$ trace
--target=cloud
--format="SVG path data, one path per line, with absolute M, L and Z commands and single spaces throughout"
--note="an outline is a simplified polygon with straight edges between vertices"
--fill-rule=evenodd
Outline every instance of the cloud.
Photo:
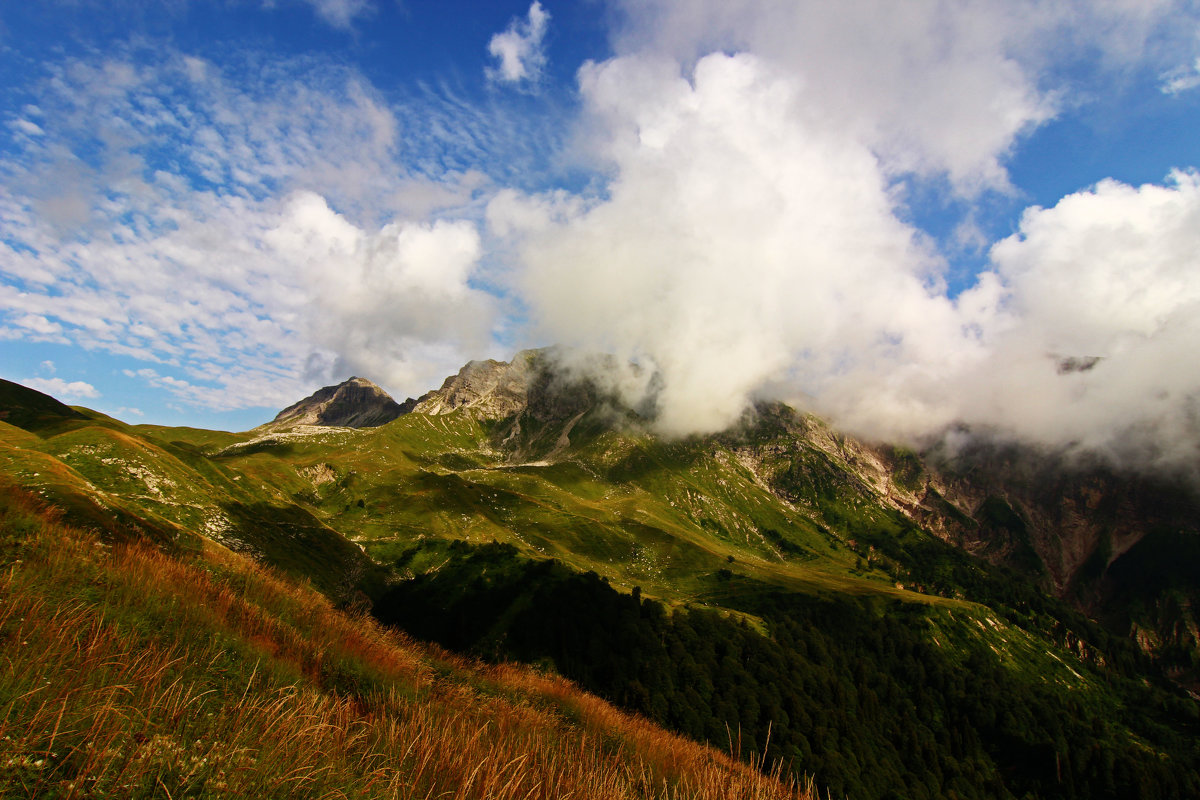
M 371 0 L 304 0 L 322 20 L 333 27 L 345 30 L 351 29 L 356 18 L 370 13 L 375 9 Z
M 150 365 L 132 374 L 193 404 L 219 410 L 291 403 L 318 383 L 364 373 L 399 393 L 417 394 L 489 347 L 497 301 L 472 285 L 479 276 L 481 247 L 471 208 L 476 190 L 489 180 L 465 160 L 461 169 L 442 164 L 446 142 L 424 126 L 433 118 L 459 136 L 487 127 L 479 111 L 457 126 L 450 105 L 426 101 L 418 108 L 385 105 L 357 74 L 317 62 L 255 64 L 242 75 L 200 59 L 175 55 L 147 62 L 131 53 L 126 60 L 64 62 L 40 89 L 39 104 L 50 132 L 0 163 L 8 191 L 0 197 L 0 274 L 0 335 L 27 340 L 52 340 L 136 359 Z M 40 194 L 49 185 L 59 194 Z
M 598 191 L 499 192 L 488 205 L 488 231 L 516 255 L 515 285 L 544 341 L 562 342 L 586 353 L 613 353 L 624 367 L 599 373 L 632 404 L 655 410 L 658 430 L 673 435 L 721 430 L 757 398 L 785 398 L 863 436 L 920 443 L 958 425 L 1072 452 L 1102 453 L 1126 463 L 1188 469 L 1200 444 L 1200 387 L 1187 355 L 1199 347 L 1196 175 L 1180 171 L 1164 186 L 1129 187 L 1110 181 L 1025 214 L 1018 233 L 991 248 L 990 266 L 970 289 L 952 298 L 945 287 L 943 255 L 911 224 L 897 180 L 908 171 L 949 180 L 961 196 L 1007 185 L 1004 157 L 1023 133 L 1068 101 L 1054 86 L 1054 71 L 1076 58 L 1100 58 L 1109 68 L 1142 63 L 1167 6 L 1070 6 L 1066 18 L 1058 5 L 957 3 L 940 20 L 918 11 L 902 19 L 868 2 L 833 11 L 803 3 L 801 16 L 753 3 L 686 3 L 632 8 L 633 30 L 617 40 L 620 56 L 582 68 L 579 80 L 584 109 L 579 145 L 606 180 Z M 1053 44 L 1068 19 L 1077 24 L 1068 42 Z M 594 370 L 605 361 L 584 355 L 571 365 Z
M 961 417 L 999 426 L 1029 438 L 1058 446 L 1113 454 L 1114 458 L 1195 469 L 1200 451 L 1200 376 L 1190 367 L 1200 343 L 1200 179 L 1194 172 L 1176 172 L 1167 185 L 1130 186 L 1107 179 L 1091 189 L 1064 197 L 1054 208 L 1027 210 L 1017 233 L 992 248 L 993 267 L 1007 289 L 1004 328 L 996 337 L 988 375 L 969 374 L 961 390 L 974 406 L 960 410 Z M 1091 369 L 1062 375 L 1047 368 L 1063 357 L 1098 359 Z M 992 363 L 1009 368 L 993 371 Z
M 940 263 L 913 230 L 896 220 L 893 198 L 869 148 L 809 122 L 806 90 L 753 55 L 709 55 L 697 62 L 690 81 L 673 61 L 629 56 L 584 69 L 580 82 L 589 115 L 607 135 L 595 146 L 617 169 L 604 197 L 589 203 L 555 204 L 552 198 L 497 197 L 491 208 L 492 229 L 512 232 L 525 265 L 519 286 L 547 340 L 610 353 L 654 376 L 660 429 L 670 433 L 719 430 L 735 420 L 755 393 L 784 374 L 813 388 L 864 361 L 909 357 L 909 351 L 933 349 L 958 329 L 950 302 L 930 289 Z
M 979 432 L 1022 440 L 1063 452 L 1104 456 L 1116 463 L 1194 472 L 1200 450 L 1200 377 L 1190 368 L 1200 337 L 1200 178 L 1194 172 L 1177 172 L 1167 184 L 1133 187 L 1111 180 L 1066 197 L 1053 207 L 1027 209 L 1017 232 L 990 248 L 991 269 L 953 304 L 959 330 L 916 358 L 885 360 L 833 376 L 813 403 L 850 429 L 877 438 L 917 441 L 964 424 Z M 906 335 L 919 331 L 916 319 Z
M 27 378 L 20 381 L 25 386 L 52 396 L 60 400 L 73 401 L 81 399 L 91 399 L 100 397 L 100 393 L 91 384 L 81 381 L 66 382 L 63 378 Z
M 1197 58 L 1192 67 L 1178 68 L 1163 74 L 1161 88 L 1164 93 L 1174 95 L 1193 89 L 1200 85 L 1200 58 Z
M 1198 15 L 1169 0 L 1107 2 L 1030 0 L 897 4 L 883 0 L 853 0 L 833 4 L 816 0 L 782 3 L 760 0 L 618 0 L 626 21 L 615 38 L 619 55 L 650 53 L 668 57 L 686 66 L 712 52 L 750 52 L 803 83 L 814 115 L 875 151 L 888 175 L 946 176 L 959 193 L 970 196 L 986 189 L 1008 189 L 1005 159 L 1023 136 L 1076 100 L 1066 92 L 1110 91 L 1114 73 L 1145 59 L 1172 57 Z
M 535 0 L 531 5 L 525 20 L 514 19 L 506 30 L 493 36 L 489 42 L 488 53 L 497 60 L 497 65 L 486 72 L 490 81 L 514 84 L 536 84 L 540 79 L 546 63 L 543 41 L 551 15 L 541 6 L 540 0 Z

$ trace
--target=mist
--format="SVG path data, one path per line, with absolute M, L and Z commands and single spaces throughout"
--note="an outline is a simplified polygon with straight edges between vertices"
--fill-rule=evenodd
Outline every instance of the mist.
M 532 336 L 585 353 L 610 353 L 614 360 L 579 358 L 578 363 L 629 365 L 590 371 L 631 405 L 652 408 L 658 432 L 672 437 L 727 429 L 754 400 L 780 399 L 821 415 L 848 432 L 877 440 L 926 445 L 948 430 L 967 430 L 1143 467 L 1192 470 L 1200 453 L 1200 371 L 1193 367 L 1200 334 L 1200 176 L 1184 169 L 1143 187 L 1107 180 L 1065 196 L 1050 208 L 1027 207 L 1016 230 L 986 247 L 986 265 L 963 291 L 946 287 L 954 258 L 908 221 L 905 191 L 913 180 L 934 182 L 966 204 L 1013 193 L 1003 162 L 1024 135 L 1053 116 L 1061 96 L 1044 80 L 1064 16 L 1033 2 L 1023 24 L 992 6 L 963 4 L 948 19 L 973 48 L 942 48 L 922 19 L 883 36 L 888 14 L 855 16 L 862 28 L 828 25 L 813 53 L 779 43 L 771 11 L 753 2 L 746 22 L 700 1 L 688 19 L 658 7 L 655 26 L 632 25 L 617 57 L 582 67 L 578 79 L 584 107 L 576 151 L 608 176 L 602 192 L 498 193 L 487 207 L 487 234 L 517 255 L 512 284 L 532 318 Z M 1072 48 L 1092 48 L 1111 68 L 1146 55 L 1154 20 L 1150 10 L 1116 5 L 1097 11 L 1075 8 Z M 892 69 L 872 83 L 853 58 Z

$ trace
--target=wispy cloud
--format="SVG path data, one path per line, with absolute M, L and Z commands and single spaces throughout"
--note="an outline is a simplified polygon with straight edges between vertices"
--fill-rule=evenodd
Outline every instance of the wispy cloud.
M 359 17 L 369 15 L 373 10 L 374 6 L 371 0 L 303 0 L 312 7 L 320 18 L 333 27 L 346 30 L 351 29 L 355 20 Z
M 1165 73 L 1162 77 L 1161 90 L 1167 94 L 1177 94 L 1194 89 L 1200 85 L 1200 57 L 1191 66 L 1178 68 Z
M 543 41 L 547 31 L 550 15 L 537 0 L 533 1 L 524 20 L 514 19 L 505 31 L 495 34 L 489 42 L 488 52 L 497 61 L 496 66 L 487 70 L 487 76 L 493 81 L 510 84 L 531 85 L 539 81 L 546 63 Z
M 125 58 L 64 61 L 39 89 L 39 109 L 54 134 L 23 139 L 15 154 L 0 163 L 6 187 L 0 197 L 0 336 L 66 342 L 147 362 L 154 372 L 133 374 L 194 404 L 220 409 L 287 403 L 313 383 L 355 372 L 371 375 L 398 391 L 419 392 L 489 346 L 496 301 L 473 286 L 481 254 L 473 207 L 489 179 L 472 161 L 472 153 L 429 126 L 436 119 L 451 138 L 486 128 L 480 110 L 462 111 L 432 93 L 395 106 L 387 104 L 354 72 L 319 62 L 249 63 L 236 76 L 201 59 L 172 54 L 157 60 L 126 52 Z M 447 166 L 441 149 L 459 151 L 461 160 Z M 499 145 L 479 144 L 475 156 Z

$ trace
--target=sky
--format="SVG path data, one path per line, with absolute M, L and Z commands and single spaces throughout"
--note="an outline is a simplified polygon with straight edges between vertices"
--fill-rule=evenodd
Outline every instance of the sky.
M 507 358 L 523 347 L 563 344 L 565 362 L 647 409 L 667 436 L 720 431 L 758 399 L 784 399 L 865 437 L 915 443 L 966 430 L 1155 467 L 1196 471 L 1200 449 L 1200 6 L 1168 0 L 950 0 L 896 4 L 887 0 L 597 0 L 514 2 L 443 0 L 48 0 L 0 5 L 0 376 L 129 421 L 246 430 L 319 387 L 359 374 L 401 399 L 428 391 L 472 358 Z

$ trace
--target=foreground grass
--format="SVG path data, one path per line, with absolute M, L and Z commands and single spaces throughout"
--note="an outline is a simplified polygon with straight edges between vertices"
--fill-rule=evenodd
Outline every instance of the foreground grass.
M 406 640 L 365 618 L 338 611 L 313 589 L 290 582 L 240 556 L 208 544 L 201 554 L 178 558 L 146 544 L 108 545 L 89 534 L 68 528 L 35 497 L 10 486 L 0 491 L 0 796 L 62 798 L 114 797 L 540 798 L 802 798 L 806 790 L 763 774 L 717 751 L 683 740 L 581 692 L 563 679 L 512 666 L 484 668 Z

